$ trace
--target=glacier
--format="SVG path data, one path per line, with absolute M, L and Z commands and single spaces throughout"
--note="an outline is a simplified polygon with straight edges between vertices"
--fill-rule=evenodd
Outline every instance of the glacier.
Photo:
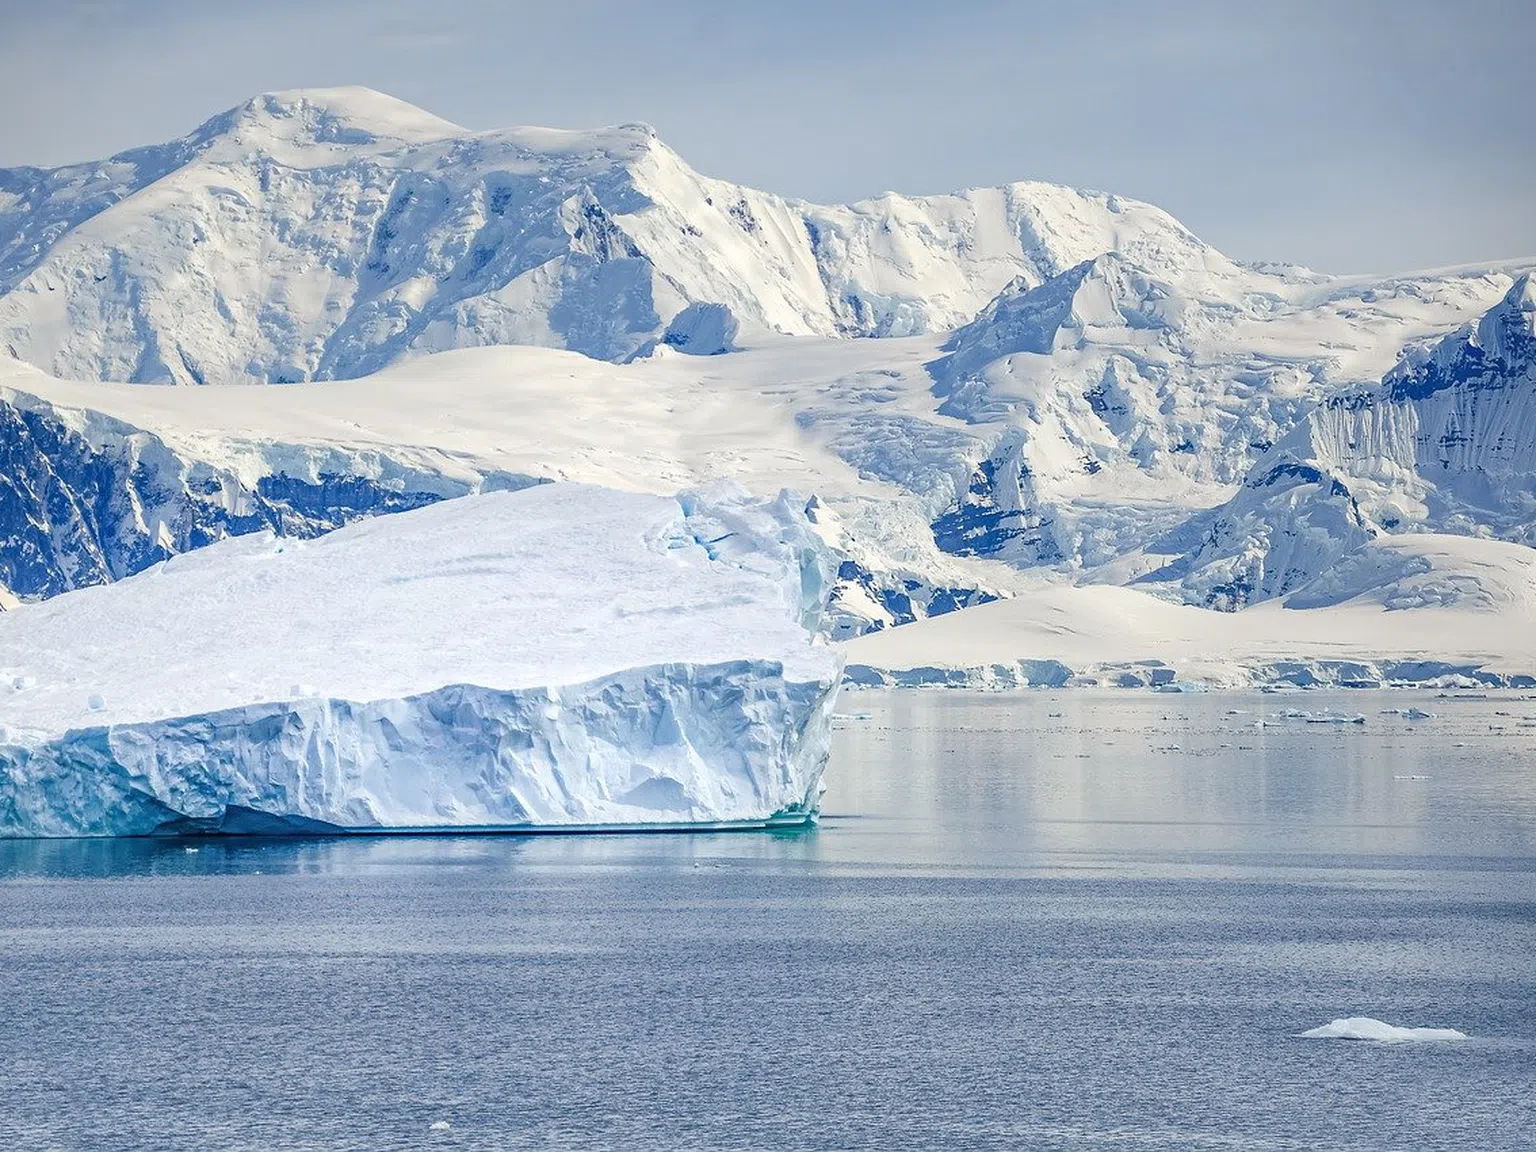
M 58 380 L 17 361 L 0 366 L 0 594 L 27 601 L 122 578 L 164 558 L 228 537 L 268 529 L 290 536 L 314 536 L 360 518 L 481 492 L 568 480 L 660 494 L 731 480 L 759 493 L 789 487 L 817 494 L 811 517 L 838 562 L 828 628 L 839 637 L 997 598 L 1010 577 L 1004 566 L 942 554 L 928 527 L 966 467 L 950 458 L 972 442 L 969 433 L 924 424 L 920 411 L 931 402 L 922 365 L 932 342 L 804 340 L 703 358 L 663 345 L 645 359 L 618 366 L 568 352 L 526 347 L 468 349 L 411 360 L 364 379 L 258 388 L 171 389 Z M 877 438 L 865 409 L 876 386 L 890 433 Z M 904 484 L 922 489 L 920 503 L 906 494 Z
M 1337 391 L 1312 407 L 1253 466 L 1233 498 L 1184 524 L 1146 550 L 1173 559 L 1140 579 L 1175 588 L 1182 598 L 1211 606 L 1234 607 L 1287 595 L 1342 566 L 1360 571 L 1363 545 L 1379 537 L 1423 532 L 1462 535 L 1536 546 L 1536 283 L 1527 272 L 1478 320 L 1426 346 L 1413 346 L 1379 383 Z
M 842 657 L 815 636 L 833 577 L 826 551 L 795 498 L 758 501 L 731 487 L 669 498 L 567 483 L 455 499 L 350 525 L 311 541 L 258 532 L 172 558 L 131 577 L 0 614 L 0 836 L 88 836 L 162 833 L 749 825 L 808 821 L 817 810 Z

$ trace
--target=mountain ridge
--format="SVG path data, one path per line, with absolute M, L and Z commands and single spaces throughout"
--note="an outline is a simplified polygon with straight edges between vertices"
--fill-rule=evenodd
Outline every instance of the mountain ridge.
M 268 93 L 220 114 L 180 139 L 61 169 L 0 169 L 0 270 L 0 349 L 66 378 L 186 383 L 347 378 L 366 374 L 400 356 L 489 343 L 536 343 L 621 361 L 660 337 L 675 315 L 694 304 L 724 306 L 746 332 L 854 336 L 918 335 L 966 322 L 1016 275 L 1034 284 L 1110 247 L 1170 271 L 1227 277 L 1240 271 L 1163 210 L 1129 198 L 1028 181 L 925 198 L 889 193 L 848 205 L 816 205 L 699 175 L 643 124 L 576 132 L 535 127 L 469 132 L 395 99 L 358 88 Z

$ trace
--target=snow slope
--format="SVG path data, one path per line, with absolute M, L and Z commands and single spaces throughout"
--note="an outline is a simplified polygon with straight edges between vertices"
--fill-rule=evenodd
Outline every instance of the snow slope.
M 866 685 L 948 685 L 982 687 L 1084 684 L 1133 687 L 1179 683 L 1216 686 L 1426 683 L 1536 686 L 1536 552 L 1517 544 L 1420 533 L 1373 540 L 1350 562 L 1286 597 L 1230 613 L 1173 603 L 1134 588 L 1047 583 L 1022 591 L 1013 599 L 855 639 L 846 645 L 849 681 Z
M 815 809 L 840 658 L 812 638 L 832 574 L 797 501 L 755 502 L 728 490 L 676 499 L 548 484 L 523 491 L 470 497 L 363 522 L 308 542 L 261 534 L 213 545 L 116 583 L 25 606 L 0 618 L 4 734 L 0 736 L 0 835 L 143 834 L 178 818 L 218 820 L 228 807 L 353 827 L 756 821 Z
M 1536 284 L 1527 272 L 1479 320 L 1426 348 L 1413 348 L 1379 384 L 1336 392 L 1312 408 L 1252 469 L 1233 498 L 1183 526 L 1147 551 L 1174 558 L 1143 579 L 1175 584 L 1186 600 L 1229 607 L 1289 593 L 1354 554 L 1365 541 L 1382 534 L 1431 530 L 1536 544 Z
M 0 171 L 0 318 L 0 349 L 66 378 L 194 383 L 352 378 L 409 354 L 488 344 L 537 344 L 622 360 L 657 338 L 690 304 L 717 305 L 751 331 L 825 335 L 902 335 L 944 330 L 968 319 L 1015 276 L 1033 284 L 1108 249 L 1121 250 L 1157 265 L 1227 264 L 1159 208 L 1122 198 L 1032 182 L 935 197 L 886 196 L 848 206 L 813 206 L 698 175 L 641 124 L 578 133 L 533 127 L 473 133 L 365 88 L 268 93 L 214 118 L 184 138 L 89 165 Z
M 307 537 L 361 516 L 409 508 L 447 497 L 550 480 L 575 480 L 661 494 L 729 478 L 760 494 L 786 487 L 817 494 L 816 525 L 844 565 L 831 617 L 838 634 L 895 623 L 995 596 L 1013 576 L 1002 565 L 945 556 L 935 545 L 929 522 L 951 503 L 981 444 L 959 421 L 935 415 L 923 362 L 934 353 L 934 340 L 778 340 L 751 352 L 702 359 L 663 350 L 623 367 L 560 351 L 526 347 L 472 349 L 412 360 L 363 380 L 269 388 L 168 389 L 60 381 L 13 361 L 0 370 L 0 585 L 27 599 L 114 579 L 211 540 L 267 528 Z

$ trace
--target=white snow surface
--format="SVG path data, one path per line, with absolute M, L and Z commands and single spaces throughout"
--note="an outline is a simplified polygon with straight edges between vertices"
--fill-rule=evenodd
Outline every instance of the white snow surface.
M 1476 321 L 1428 346 L 1411 348 L 1380 383 L 1334 393 L 1310 409 L 1251 469 L 1237 493 L 1207 515 L 1196 517 L 1147 549 L 1146 556 L 1178 557 L 1144 579 L 1169 581 L 1187 600 L 1233 604 L 1285 595 L 1339 564 L 1359 570 L 1359 545 L 1379 534 L 1428 530 L 1536 544 L 1536 285 L 1528 273 L 1515 280 L 1500 300 Z
M 788 495 L 764 504 L 727 489 L 675 499 L 557 483 L 455 500 L 355 524 L 309 542 L 252 534 L 183 555 L 127 579 L 0 615 L 0 834 L 58 835 L 144 833 L 174 816 L 216 817 L 228 804 L 349 826 L 653 823 L 764 819 L 780 811 L 815 809 L 840 654 L 811 638 L 830 582 L 823 548 Z
M 1291 597 L 1225 613 L 1172 603 L 1134 588 L 1040 582 L 1010 599 L 854 639 L 845 645 L 851 681 L 871 685 L 1013 687 L 1022 685 L 1227 686 L 1434 683 L 1453 685 L 1512 682 L 1536 687 L 1536 552 L 1505 542 L 1426 534 L 1375 540 L 1362 549 L 1359 567 L 1326 574 Z
M 1370 1017 L 1335 1018 L 1327 1024 L 1300 1033 L 1300 1037 L 1320 1039 L 1346 1039 L 1390 1043 L 1468 1040 L 1467 1034 L 1451 1028 L 1406 1027 L 1392 1025 Z
M 279 474 L 316 483 L 329 474 L 363 477 L 383 487 L 451 496 L 507 485 L 510 477 L 570 480 L 659 495 L 730 480 L 758 494 L 789 488 L 819 497 L 818 530 L 841 554 L 899 584 L 1004 590 L 1015 574 L 1002 563 L 946 555 L 936 547 L 929 523 L 955 500 L 985 442 L 961 420 L 936 414 L 924 363 L 938 353 L 935 337 L 896 340 L 774 339 L 748 351 L 719 356 L 683 355 L 663 345 L 650 357 L 620 366 L 565 351 L 531 347 L 472 348 L 409 360 L 362 380 L 305 383 L 281 387 L 161 388 L 58 380 L 19 362 L 0 360 L 0 402 L 56 419 L 101 453 L 155 466 L 180 486 L 215 474 L 221 490 L 254 488 L 262 477 Z M 855 585 L 842 584 L 834 607 L 840 617 L 890 624 L 892 615 Z M 167 512 L 147 506 L 137 515 L 146 533 Z M 238 512 L 243 498 L 232 491 L 220 498 Z

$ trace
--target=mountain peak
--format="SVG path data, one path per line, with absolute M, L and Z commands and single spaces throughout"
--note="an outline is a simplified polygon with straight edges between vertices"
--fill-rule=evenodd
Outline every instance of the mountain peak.
M 1532 348 L 1536 346 L 1536 281 L 1529 272 L 1518 277 L 1501 301 L 1482 318 L 1477 327 L 1476 343 L 1485 355 L 1507 364 L 1523 363 L 1531 359 Z
M 1503 298 L 1472 325 L 1468 325 L 1430 345 L 1409 348 L 1383 382 L 1384 394 L 1392 400 L 1422 399 L 1452 387 L 1503 388 L 1518 384 L 1528 386 L 1536 372 L 1536 285 L 1530 272 L 1517 277 Z
M 1242 276 L 1165 212 L 1137 201 L 1032 182 L 931 197 L 888 196 L 854 205 L 818 206 L 701 176 L 641 122 L 579 131 L 531 126 L 469 131 L 384 93 L 355 87 L 297 89 L 260 94 L 176 140 L 73 169 L 66 178 L 28 170 L 6 184 L 16 210 L 0 213 L 0 341 L 62 375 L 145 381 L 297 380 L 363 375 L 399 356 L 475 344 L 542 343 L 619 361 L 668 334 L 670 320 L 692 305 L 718 306 L 751 332 L 799 335 L 912 335 L 963 326 L 1015 275 L 996 310 L 1005 351 L 1077 343 L 1136 328 L 1137 343 L 1153 343 L 1179 320 L 1169 297 Z M 64 293 L 70 315 L 89 316 L 55 341 L 57 302 L 38 291 Z M 211 287 L 189 302 L 175 286 L 193 282 Z
M 1117 252 L 1107 252 L 1084 261 L 1033 287 L 1023 276 L 1013 279 L 972 322 L 957 330 L 946 347 L 953 354 L 950 367 L 979 367 L 980 362 L 1019 351 L 1047 355 L 1063 347 L 1080 345 L 1088 332 L 1098 329 L 1136 329 L 1157 330 L 1177 328 L 1182 315 L 1171 287 Z
M 418 144 L 464 134 L 466 129 L 394 97 L 362 86 L 294 89 L 260 94 L 206 122 L 192 136 L 200 142 L 226 137 L 243 137 L 249 134 L 293 144 L 324 144 L 341 146 Z

